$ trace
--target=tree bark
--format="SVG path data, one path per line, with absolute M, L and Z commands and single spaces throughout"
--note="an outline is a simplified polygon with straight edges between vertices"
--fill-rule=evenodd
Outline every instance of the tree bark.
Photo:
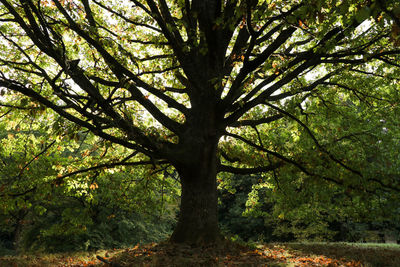
M 218 222 L 217 206 L 218 202 L 216 179 L 217 169 L 216 144 L 212 145 L 203 147 L 202 152 L 197 158 L 195 155 L 187 155 L 190 157 L 199 159 L 196 164 L 185 164 L 181 166 L 176 166 L 178 172 L 180 176 L 182 189 L 180 211 L 178 222 L 172 235 L 170 241 L 174 243 L 185 243 L 193 245 L 197 245 L 217 243 L 223 239 L 219 229 Z

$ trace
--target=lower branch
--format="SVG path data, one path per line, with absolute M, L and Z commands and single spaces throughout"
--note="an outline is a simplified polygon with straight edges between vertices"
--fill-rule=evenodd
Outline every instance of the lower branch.
M 136 162 L 124 162 L 108 163 L 102 164 L 95 166 L 79 170 L 69 173 L 66 174 L 57 178 L 59 181 L 67 177 L 69 177 L 77 174 L 86 172 L 99 169 L 105 169 L 114 168 L 120 166 L 133 166 L 150 165 L 154 165 L 154 161 L 140 161 Z M 166 164 L 169 162 L 163 161 L 159 161 L 161 162 L 157 162 L 157 164 Z
M 235 174 L 243 174 L 241 175 L 249 174 L 253 174 L 271 171 L 276 169 L 284 165 L 283 161 L 282 163 L 281 161 L 280 163 L 268 165 L 269 166 L 263 166 L 251 168 L 238 168 L 230 166 L 224 165 L 220 165 L 218 169 L 218 172 L 227 172 Z

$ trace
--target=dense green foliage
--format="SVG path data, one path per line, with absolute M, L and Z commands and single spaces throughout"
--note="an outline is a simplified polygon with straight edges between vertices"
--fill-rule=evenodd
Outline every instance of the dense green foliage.
M 24 251 L 45 251 L 49 252 L 124 247 L 140 242 L 158 241 L 167 238 L 176 222 L 175 215 L 178 203 L 179 187 L 175 172 L 166 169 L 162 172 L 156 172 L 152 169 L 131 166 L 99 169 L 78 174 L 59 183 L 57 169 L 88 166 L 88 162 L 95 162 L 99 165 L 123 154 L 122 148 L 111 148 L 86 132 L 78 134 L 83 137 L 66 136 L 52 140 L 53 132 L 57 130 L 57 126 L 45 127 L 52 113 L 41 113 L 40 117 L 21 116 L 21 112 L 13 112 L 4 117 L 1 124 L 1 207 L 0 222 L 1 248 L 4 253 L 13 253 L 12 248 Z M 280 241 L 303 240 L 348 241 L 384 241 L 381 235 L 388 231 L 398 237 L 400 232 L 398 199 L 396 194 L 359 192 L 360 185 L 352 184 L 347 188 L 309 181 L 295 169 L 288 166 L 270 175 L 237 176 L 219 175 L 219 211 L 221 227 L 227 235 L 247 241 Z M 382 106 L 363 108 L 357 106 L 350 100 L 344 101 L 342 106 L 327 101 L 322 105 L 309 103 L 310 127 L 326 128 L 320 132 L 327 144 L 338 145 L 338 131 L 350 141 L 343 145 L 351 146 L 342 152 L 350 153 L 346 158 L 364 166 L 364 171 L 378 175 L 393 175 L 398 170 L 398 138 L 397 109 Z M 307 165 L 318 166 L 319 155 L 312 152 L 313 148 L 308 135 L 297 132 L 299 136 L 294 136 L 289 121 L 286 127 L 274 126 L 283 143 L 287 142 L 282 137 L 291 138 L 292 148 Z M 328 170 L 330 160 L 321 161 Z M 330 167 L 340 175 L 340 168 Z M 299 178 L 294 184 L 293 175 Z M 61 122 L 54 120 L 55 126 Z M 371 159 L 367 157 L 371 154 L 375 156 Z M 354 153 L 361 153 L 355 158 Z
M 297 123 L 289 120 L 271 124 L 265 129 L 261 129 L 252 137 L 258 139 L 257 134 L 267 133 L 269 139 L 276 138 L 273 142 L 278 152 L 283 150 L 294 154 L 297 160 L 320 175 L 335 178 L 335 183 L 328 179 L 324 182 L 303 174 L 299 169 L 292 166 L 285 166 L 274 172 L 260 176 L 233 176 L 222 183 L 223 192 L 229 195 L 223 204 L 225 208 L 220 217 L 231 233 L 237 234 L 245 240 L 263 238 L 267 241 L 286 240 L 314 240 L 383 242 L 385 233 L 392 236 L 392 240 L 400 240 L 400 217 L 399 194 L 394 192 L 390 188 L 382 189 L 379 181 L 385 181 L 389 184 L 391 179 L 398 179 L 400 167 L 399 132 L 399 106 L 397 82 L 398 71 L 394 69 L 386 69 L 387 80 L 378 80 L 371 75 L 364 83 L 376 88 L 367 95 L 358 96 L 350 94 L 345 86 L 339 87 L 328 95 L 317 91 L 318 97 L 315 101 L 305 103 L 298 112 L 297 116 L 304 123 L 304 127 L 298 127 Z M 357 173 L 352 174 L 322 153 L 316 153 L 316 145 L 309 132 L 328 150 L 336 156 L 346 159 L 346 165 L 359 170 L 371 181 L 361 179 Z M 342 84 L 355 82 L 358 78 L 342 76 Z
M 20 117 L 21 113 L 10 113 L 0 121 L 1 132 L 0 161 L 1 159 L 0 192 L 1 199 L 0 206 L 0 250 L 43 251 L 53 252 L 57 251 L 88 250 L 128 246 L 140 242 L 152 242 L 167 238 L 171 231 L 175 220 L 176 204 L 179 190 L 175 176 L 168 177 L 149 168 L 127 166 L 121 167 L 90 170 L 60 180 L 59 170 L 67 169 L 70 174 L 80 167 L 107 164 L 115 157 L 123 156 L 124 152 L 123 148 L 114 148 L 87 133 L 80 132 L 75 136 L 63 136 L 59 138 L 54 134 L 60 122 L 56 118 L 52 127 L 48 127 L 48 120 L 55 115 L 42 113 L 40 117 L 36 119 L 30 115 Z
M 287 150 L 294 154 L 297 161 L 322 177 L 328 178 L 324 182 L 305 175 L 297 168 L 290 165 L 285 166 L 274 172 L 260 176 L 247 177 L 234 176 L 223 182 L 222 187 L 237 203 L 226 203 L 233 214 L 243 214 L 249 219 L 240 221 L 233 225 L 226 224 L 231 231 L 246 239 L 256 239 L 263 235 L 267 241 L 276 240 L 307 240 L 368 241 L 383 242 L 385 232 L 393 236 L 394 240 L 400 240 L 400 218 L 399 195 L 390 188 L 382 189 L 379 181 L 385 181 L 389 184 L 391 179 L 397 180 L 399 176 L 399 119 L 398 89 L 391 78 L 384 82 L 371 77 L 365 82 L 373 85 L 377 89 L 368 96 L 369 100 L 365 102 L 338 87 L 336 92 L 329 95 L 319 95 L 317 101 L 305 103 L 297 116 L 302 119 L 305 127 L 298 127 L 297 123 L 289 121 L 270 124 L 267 129 L 260 130 L 260 134 L 267 133 L 269 138 L 276 136 L 274 142 L 277 151 Z M 361 179 L 357 173 L 351 173 L 320 152 L 316 154 L 316 145 L 309 132 L 328 150 L 336 156 L 346 159 L 346 165 L 359 170 L 370 180 Z M 387 77 L 397 77 L 398 73 L 388 69 Z M 258 235 L 249 235 L 252 230 L 256 230 Z M 262 219 L 261 222 L 250 218 Z M 334 177 L 333 184 L 329 177 Z

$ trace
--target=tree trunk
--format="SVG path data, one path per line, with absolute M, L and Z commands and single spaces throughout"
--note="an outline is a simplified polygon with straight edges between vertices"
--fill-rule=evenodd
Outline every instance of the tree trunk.
M 180 177 L 182 189 L 180 211 L 179 218 L 175 229 L 171 237 L 170 241 L 176 243 L 184 243 L 196 245 L 215 243 L 219 242 L 222 238 L 218 224 L 217 203 L 218 205 L 216 178 L 217 171 L 216 148 L 214 144 L 211 148 L 203 147 L 201 155 L 197 157 L 194 155 L 187 155 L 192 158 L 196 158 L 196 164 L 187 164 L 176 167 Z

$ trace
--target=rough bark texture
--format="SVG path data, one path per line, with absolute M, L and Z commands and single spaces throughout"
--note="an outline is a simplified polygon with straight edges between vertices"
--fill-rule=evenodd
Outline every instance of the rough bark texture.
M 182 178 L 182 190 L 180 214 L 178 222 L 171 239 L 172 242 L 181 243 L 201 244 L 202 243 L 213 243 L 219 239 L 220 234 L 218 226 L 217 205 L 217 195 L 215 179 L 215 174 L 208 173 L 202 178 Z M 199 176 L 195 173 L 199 170 L 195 169 L 191 171 L 193 176 Z
M 202 153 L 198 156 L 203 159 L 199 161 L 194 165 L 189 165 L 176 167 L 180 176 L 182 189 L 180 213 L 177 225 L 171 237 L 170 241 L 176 243 L 186 243 L 198 245 L 213 243 L 220 241 L 222 237 L 219 230 L 218 223 L 217 205 L 218 201 L 217 195 L 216 174 L 217 174 L 216 145 L 203 147 Z M 196 158 L 195 154 L 188 157 Z

